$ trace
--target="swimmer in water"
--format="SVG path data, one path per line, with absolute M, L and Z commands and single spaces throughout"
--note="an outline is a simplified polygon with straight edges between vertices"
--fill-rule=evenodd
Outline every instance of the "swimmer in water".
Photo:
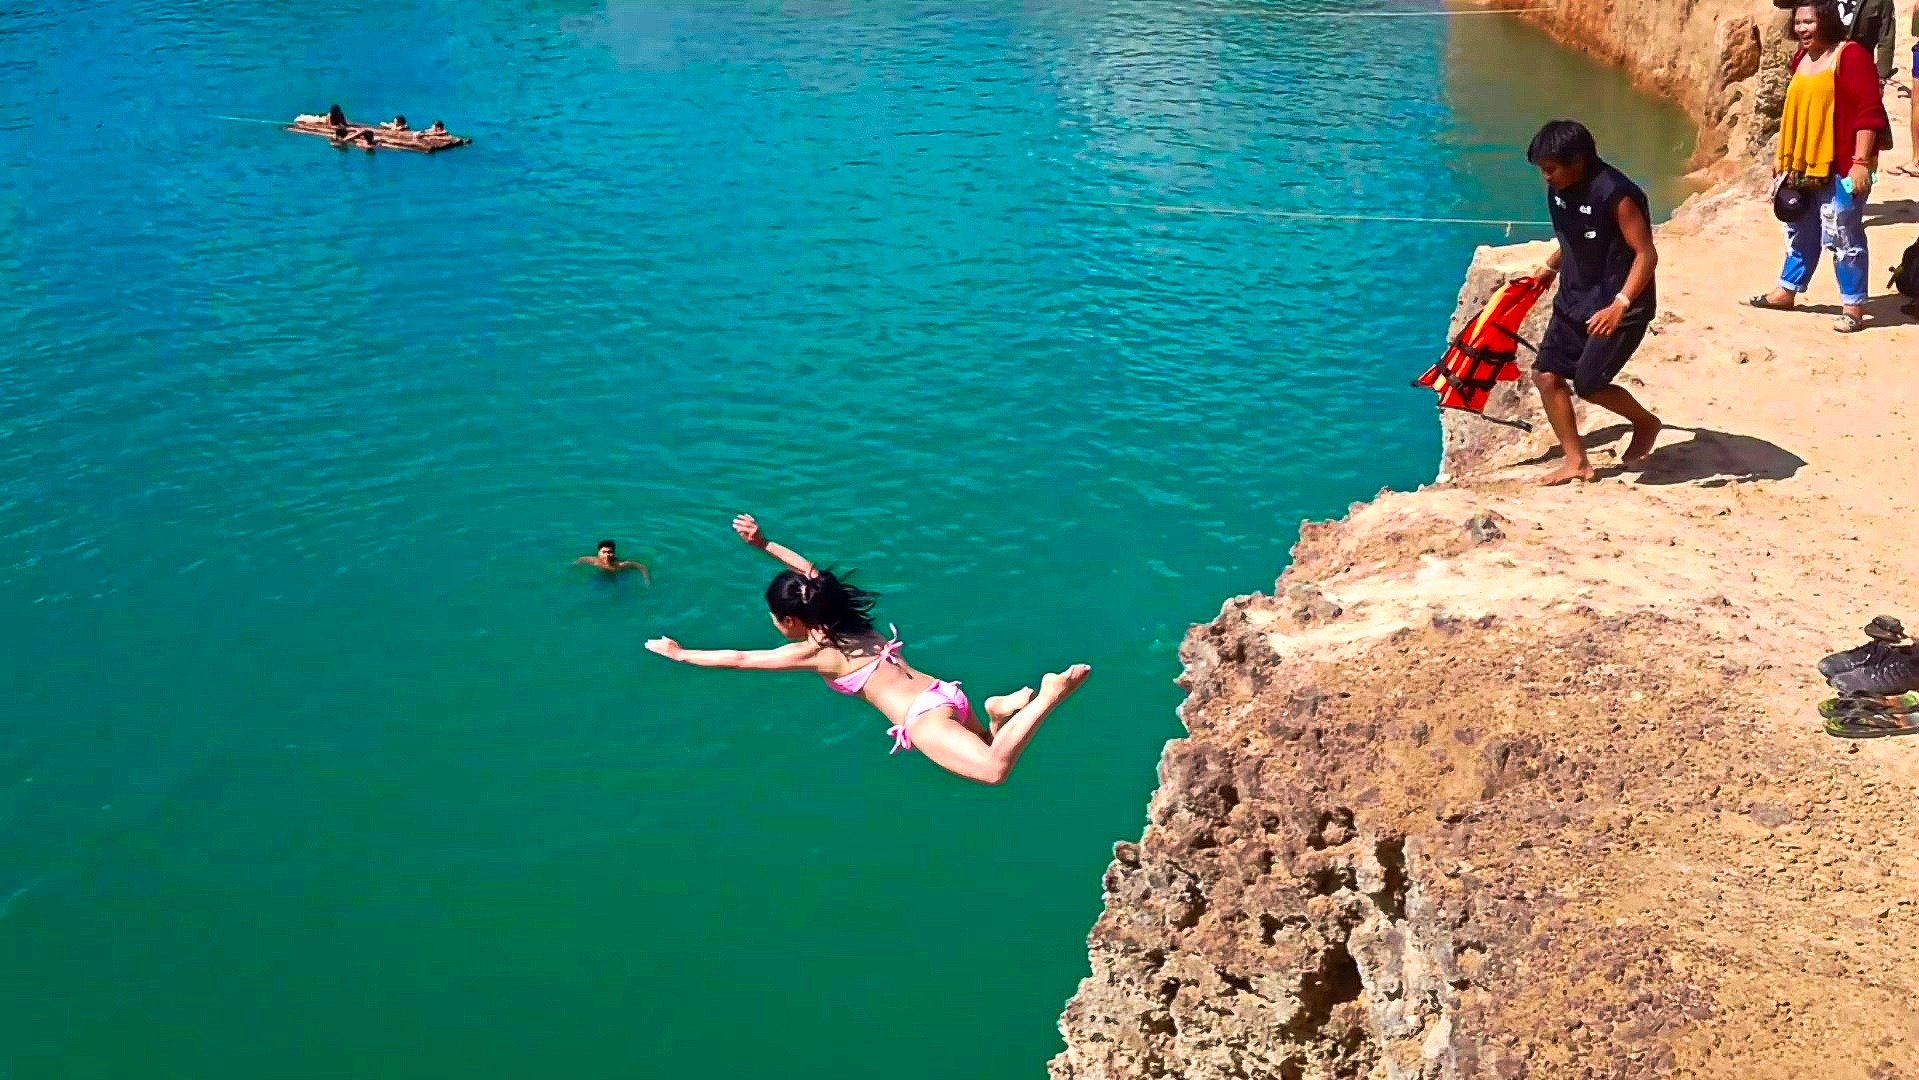
M 770 650 L 693 650 L 666 636 L 645 642 L 648 649 L 669 659 L 698 666 L 752 670 L 813 672 L 839 693 L 863 698 L 889 720 L 894 751 L 917 749 L 951 773 L 989 786 L 1005 781 L 1043 721 L 1084 683 L 1092 669 L 1081 663 L 1043 677 L 1037 694 L 1031 687 L 983 700 L 984 726 L 958 683 L 935 679 L 905 662 L 897 634 L 882 637 L 871 618 L 877 596 L 854 586 L 789 549 L 768 540 L 753 517 L 742 514 L 733 524 L 741 539 L 786 566 L 765 591 L 772 622 L 790 644 Z
M 618 559 L 615 541 L 608 539 L 599 542 L 597 546 L 597 554 L 576 559 L 576 564 L 590 565 L 610 574 L 616 574 L 628 570 L 638 570 L 643 581 L 650 586 L 650 575 L 647 567 L 640 562 Z

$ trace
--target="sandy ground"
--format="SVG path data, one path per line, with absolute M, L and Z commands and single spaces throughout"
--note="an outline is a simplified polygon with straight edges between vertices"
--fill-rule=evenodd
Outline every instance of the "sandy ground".
M 1593 484 L 1540 490 L 1530 482 L 1559 460 L 1549 435 L 1542 432 L 1506 466 L 1470 484 L 1500 512 L 1564 541 L 1551 565 L 1607 607 L 1627 607 L 1668 593 L 1676 603 L 1708 601 L 1695 615 L 1707 627 L 1750 645 L 1754 657 L 1781 668 L 1774 696 L 1754 701 L 1787 739 L 1824 740 L 1805 720 L 1807 704 L 1823 690 L 1809 660 L 1864 640 L 1857 630 L 1872 614 L 1894 613 L 1919 630 L 1919 625 L 1919 334 L 1919 322 L 1899 310 L 1907 300 L 1886 288 L 1890 269 L 1919 234 L 1919 180 L 1893 175 L 1889 166 L 1909 161 L 1907 98 L 1888 93 L 1898 144 L 1868 205 L 1873 296 L 1868 330 L 1844 336 L 1829 328 L 1840 307 L 1830 266 L 1822 266 L 1798 313 L 1753 310 L 1741 301 L 1774 285 L 1784 253 L 1783 235 L 1761 191 L 1750 185 L 1719 192 L 1686 208 L 1659 236 L 1662 318 L 1621 379 L 1667 424 L 1650 467 L 1637 475 L 1616 467 L 1626 430 L 1604 410 L 1581 410 L 1600 478 Z M 1919 738 L 1876 742 L 1863 748 L 1865 761 L 1919 784 Z

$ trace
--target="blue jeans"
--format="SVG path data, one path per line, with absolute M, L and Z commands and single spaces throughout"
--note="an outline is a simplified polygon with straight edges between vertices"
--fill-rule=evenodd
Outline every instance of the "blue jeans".
M 1814 191 L 1812 204 L 1801 219 L 1787 224 L 1788 251 L 1780 282 L 1781 287 L 1795 294 L 1805 293 L 1820 260 L 1822 246 L 1834 253 L 1834 267 L 1843 303 L 1850 306 L 1862 305 L 1867 301 L 1869 263 L 1863 218 L 1864 204 L 1842 191 L 1836 182 Z

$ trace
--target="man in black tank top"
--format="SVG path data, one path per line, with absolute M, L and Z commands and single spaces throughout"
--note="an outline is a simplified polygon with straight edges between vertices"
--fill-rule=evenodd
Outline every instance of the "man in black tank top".
M 1599 158 L 1591 132 L 1575 121 L 1555 121 L 1542 128 L 1529 147 L 1528 160 L 1539 168 L 1548 185 L 1547 202 L 1558 246 L 1535 276 L 1547 283 L 1560 278 L 1551 318 L 1534 363 L 1534 382 L 1564 454 L 1564 463 L 1541 480 L 1550 486 L 1595 477 L 1577 427 L 1572 392 L 1629 420 L 1634 433 L 1620 461 L 1630 470 L 1644 466 L 1654 447 L 1662 423 L 1614 379 L 1644 338 L 1656 309 L 1655 270 L 1657 262 L 1646 196 L 1628 177 Z

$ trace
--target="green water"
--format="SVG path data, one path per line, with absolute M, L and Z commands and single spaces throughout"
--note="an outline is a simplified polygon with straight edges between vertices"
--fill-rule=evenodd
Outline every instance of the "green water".
M 1690 138 L 1678 116 L 1499 19 L 1314 20 L 1276 4 L 1045 0 L 1011 4 L 345 2 L 311 10 L 109 0 L 82 11 L 0 10 L 0 540 L 0 1078 L 1038 1076 L 1078 978 L 1111 840 L 1138 835 L 1161 743 L 1177 734 L 1176 643 L 1228 595 L 1270 587 L 1303 518 L 1433 475 L 1438 442 L 1431 399 L 1405 386 L 1435 355 L 1466 259 L 1502 231 L 1149 213 L 1106 203 L 1539 219 L 1540 190 L 1518 152 L 1539 121 L 1577 105 L 1637 176 L 1674 176 Z M 806 679 L 676 669 L 639 648 L 661 631 L 698 646 L 774 644 L 757 595 L 773 567 L 733 540 L 726 522 L 743 509 L 813 557 L 861 568 L 922 667 L 984 696 L 1077 660 L 1097 671 L 1002 790 L 973 788 L 888 747 L 879 717 Z M 217 116 L 282 117 L 335 101 L 354 114 L 443 118 L 476 145 L 432 158 L 363 154 Z M 655 569 L 651 590 L 568 565 L 604 535 Z

